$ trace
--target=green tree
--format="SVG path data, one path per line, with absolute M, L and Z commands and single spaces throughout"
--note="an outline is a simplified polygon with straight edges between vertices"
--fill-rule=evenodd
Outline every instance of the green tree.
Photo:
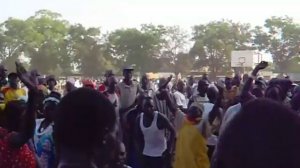
M 195 57 L 196 60 L 195 67 L 196 68 L 208 67 L 212 78 L 215 78 L 217 74 L 224 74 L 230 70 L 230 58 L 232 50 L 238 50 L 251 49 L 252 45 L 250 25 L 248 24 L 235 23 L 231 21 L 221 20 L 223 21 L 216 21 L 196 26 L 193 29 L 193 38 L 194 44 L 190 51 L 191 56 Z
M 186 46 L 188 42 L 188 34 L 178 26 L 168 26 L 167 28 L 166 26 L 166 31 L 163 35 L 163 39 L 165 39 L 164 45 L 162 47 L 162 57 L 168 58 L 173 65 L 175 74 L 176 74 L 180 73 L 179 69 L 176 68 L 180 66 L 178 65 L 176 65 L 180 56 L 182 56 L 182 54 L 178 54 L 184 52 Z
M 176 58 L 177 58 L 175 62 L 175 69 L 177 73 L 186 74 L 190 74 L 188 73 L 192 70 L 194 61 L 195 60 L 189 53 L 185 53 L 181 52 L 182 53 L 177 54 Z
M 17 60 L 21 53 L 24 49 L 25 44 L 29 41 L 34 40 L 31 38 L 32 32 L 32 30 L 28 24 L 24 21 L 19 19 L 10 18 L 4 22 L 0 24 L 0 59 L 1 63 L 6 65 L 5 66 L 10 70 L 14 70 L 15 68 L 14 62 Z
M 263 50 L 270 53 L 272 55 L 273 59 L 276 64 L 278 68 L 279 72 L 283 73 L 288 70 L 290 60 L 300 51 L 299 47 L 300 35 L 300 25 L 295 23 L 292 18 L 286 17 L 271 17 L 265 21 L 264 28 L 260 27 L 256 27 L 254 33 L 254 41 L 256 45 L 259 50 Z M 263 30 L 266 29 L 266 31 Z
M 91 76 L 99 76 L 106 69 L 113 69 L 113 65 L 111 61 L 111 56 L 104 51 L 106 51 L 105 44 L 102 44 L 102 39 L 101 34 L 99 28 L 85 28 L 80 24 L 70 26 L 68 41 L 68 44 L 70 44 L 70 52 L 73 63 L 77 65 L 79 69 L 84 75 Z
M 115 58 L 121 60 L 122 63 L 127 65 L 136 64 L 137 71 L 144 72 L 151 71 L 154 60 L 154 56 L 157 51 L 157 46 L 158 44 L 156 36 L 153 36 L 153 34 L 139 31 L 138 29 L 120 29 L 111 33 L 108 38 L 109 50 L 111 55 Z
M 31 60 L 31 67 L 38 69 L 42 73 L 47 74 L 53 72 L 59 72 L 57 69 L 63 68 L 64 70 L 69 71 L 71 62 L 65 63 L 62 65 L 65 67 L 60 67 L 61 63 L 66 60 L 65 58 L 67 51 L 66 52 L 65 37 L 67 36 L 69 24 L 68 22 L 62 19 L 60 14 L 46 10 L 41 10 L 37 12 L 36 11 L 35 15 L 27 19 L 26 22 L 31 26 L 33 31 L 32 35 L 34 40 L 28 41 L 26 45 L 26 53 L 30 56 Z M 60 75 L 59 73 L 55 75 Z

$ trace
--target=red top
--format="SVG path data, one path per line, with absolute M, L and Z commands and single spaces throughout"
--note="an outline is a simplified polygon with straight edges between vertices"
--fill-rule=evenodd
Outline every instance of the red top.
M 8 140 L 11 135 L 15 133 L 11 132 L 10 134 L 6 129 L 0 127 L 0 167 L 3 168 L 36 168 L 36 163 L 35 159 L 34 154 L 29 148 L 27 144 L 23 145 L 22 147 L 18 149 L 14 149 L 9 146 Z
M 99 85 L 101 86 L 98 87 L 98 92 L 99 90 L 102 94 L 105 90 L 106 92 L 106 87 L 103 83 Z

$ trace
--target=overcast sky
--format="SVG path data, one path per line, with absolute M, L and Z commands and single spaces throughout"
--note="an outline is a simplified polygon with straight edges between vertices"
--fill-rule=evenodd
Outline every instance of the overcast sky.
M 300 23 L 300 0 L 0 0 L 0 22 L 5 20 L 9 17 L 13 17 L 25 19 L 33 15 L 35 11 L 42 9 L 48 9 L 62 14 L 64 18 L 74 23 L 81 23 L 86 26 L 93 26 L 100 27 L 105 30 L 111 30 L 122 27 L 136 27 L 143 23 L 149 23 L 169 25 L 179 25 L 186 29 L 188 29 L 195 24 L 206 23 L 213 20 L 218 20 L 224 18 L 236 21 L 251 23 L 253 25 L 263 25 L 265 19 L 271 16 L 282 16 L 287 15 L 293 17 L 295 21 Z
M 80 23 L 86 26 L 91 26 L 100 27 L 105 31 L 110 31 L 118 28 L 131 27 L 136 27 L 144 23 L 148 23 L 168 25 L 178 25 L 189 31 L 193 25 L 206 23 L 215 20 L 219 20 L 223 18 L 255 25 L 263 25 L 266 18 L 273 16 L 282 16 L 287 15 L 294 18 L 297 23 L 300 23 L 300 0 L 0 0 L 0 23 L 10 17 L 25 19 L 33 15 L 37 11 L 41 9 L 48 9 L 62 14 L 64 18 L 72 23 Z M 264 57 L 271 61 L 270 54 Z

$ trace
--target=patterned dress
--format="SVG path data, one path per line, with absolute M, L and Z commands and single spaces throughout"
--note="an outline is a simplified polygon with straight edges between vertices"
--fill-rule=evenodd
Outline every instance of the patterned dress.
M 36 152 L 36 156 L 41 167 L 46 168 L 50 168 L 54 167 L 55 160 L 55 156 L 54 143 L 52 135 L 53 131 L 53 126 L 52 124 L 43 130 L 41 130 L 39 129 L 43 120 L 44 119 L 39 119 L 37 120 L 36 121 L 36 128 L 34 138 L 34 145 Z
M 0 167 L 3 168 L 36 168 L 36 163 L 35 158 L 33 153 L 30 149 L 26 143 L 22 147 L 15 149 L 11 147 L 10 146 L 8 141 L 9 137 L 15 133 L 13 132 L 9 132 L 5 129 L 0 127 Z

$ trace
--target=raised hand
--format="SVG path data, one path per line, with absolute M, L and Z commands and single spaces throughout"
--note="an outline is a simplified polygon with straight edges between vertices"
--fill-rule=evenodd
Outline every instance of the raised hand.
M 252 73 L 253 76 L 256 76 L 259 71 L 266 68 L 267 66 L 268 68 L 268 62 L 263 61 L 259 63 L 254 69 Z
M 165 83 L 161 86 L 160 86 L 158 90 L 161 91 L 166 88 L 171 80 L 172 80 L 173 76 L 171 74 L 167 79 Z
M 172 80 L 173 76 L 174 75 L 170 75 L 167 79 L 168 84 L 171 80 Z
M 256 69 L 257 69 L 261 70 L 266 68 L 268 66 L 268 62 L 264 61 L 260 62 L 256 67 Z
M 22 82 L 26 85 L 27 88 L 28 86 L 28 89 L 36 89 L 37 87 L 36 79 L 36 75 L 34 74 L 28 73 L 27 71 L 21 63 L 17 62 L 15 62 L 16 66 L 16 71 L 18 75 L 18 76 Z

